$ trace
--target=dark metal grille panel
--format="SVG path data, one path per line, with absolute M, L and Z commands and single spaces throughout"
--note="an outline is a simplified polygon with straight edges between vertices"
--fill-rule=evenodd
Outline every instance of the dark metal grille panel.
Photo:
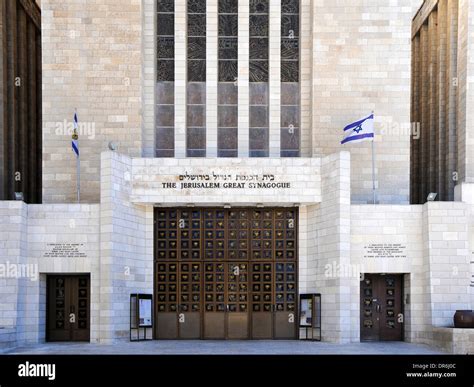
M 187 312 L 199 312 L 201 308 L 201 263 L 187 263 L 182 262 L 180 265 L 180 311 Z
M 225 263 L 205 263 L 204 283 L 205 295 L 205 310 L 208 312 L 223 312 L 226 310 L 225 297 Z
M 282 311 L 295 312 L 297 299 L 296 289 L 297 273 L 295 263 L 283 263 L 277 262 L 275 266 L 276 305 L 276 311 Z
M 271 312 L 273 303 L 273 264 L 270 262 L 261 262 L 259 263 L 252 263 L 252 298 L 251 303 L 253 312 Z
M 156 276 L 156 287 L 155 291 L 156 295 L 156 299 L 157 312 L 177 312 L 178 288 L 178 267 L 177 263 L 159 262 L 161 263 L 156 264 L 155 272 Z
M 227 282 L 227 303 L 229 312 L 247 312 L 248 308 L 248 263 L 228 263 Z

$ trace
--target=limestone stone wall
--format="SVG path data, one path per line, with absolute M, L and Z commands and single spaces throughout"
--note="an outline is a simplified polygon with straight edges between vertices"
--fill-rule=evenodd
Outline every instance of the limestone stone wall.
M 27 233 L 26 229 L 27 209 L 27 205 L 21 202 L 0 201 L 0 262 L 4 265 L 11 265 L 15 266 L 27 262 Z M 16 345 L 20 341 L 24 341 L 25 331 L 24 327 L 20 327 L 22 319 L 22 310 L 25 304 L 26 294 L 24 285 L 28 279 L 11 276 L 4 273 L 0 278 L 1 299 L 0 306 L 0 328 L 0 347 L 8 347 Z
M 465 355 L 470 355 L 474 354 L 474 333 L 472 329 L 460 329 L 458 328 L 454 329 L 444 327 L 446 328 L 434 328 L 433 333 L 433 345 L 445 352 L 454 354 Z
M 12 202 L 2 201 L 0 205 L 0 222 L 2 229 L 0 233 L 0 264 L 4 267 L 14 268 L 0 275 L 0 328 L 0 346 L 41 342 L 45 340 L 46 322 L 46 273 L 91 273 L 91 341 L 97 341 L 100 297 L 99 270 L 99 205 L 60 204 L 56 205 L 27 205 L 21 202 Z M 47 253 L 51 252 L 53 245 L 58 243 L 79 244 L 79 251 L 84 253 L 85 257 L 64 257 L 48 258 Z M 15 277 L 13 273 L 22 274 Z
M 405 276 L 404 298 L 405 320 L 405 339 L 412 342 L 432 343 L 434 339 L 432 327 L 445 327 L 453 325 L 453 316 L 457 309 L 471 309 L 471 294 L 470 285 L 471 277 L 470 264 L 472 247 L 469 240 L 469 207 L 466 203 L 452 202 L 431 202 L 421 206 L 351 206 L 351 265 L 360 265 L 361 272 L 376 273 L 399 273 Z M 363 258 L 369 243 L 378 243 L 399 244 L 406 247 L 402 250 L 407 258 Z M 352 292 L 352 305 L 355 306 L 359 299 L 359 287 Z M 356 326 L 359 314 L 357 306 L 352 316 L 352 326 Z
M 410 34 L 413 9 L 420 3 L 407 0 L 400 0 L 382 5 L 378 0 L 359 1 L 343 0 L 337 2 L 330 0 L 313 0 L 313 58 L 312 69 L 313 87 L 312 91 L 313 103 L 312 107 L 313 156 L 331 153 L 341 148 L 342 129 L 348 124 L 368 115 L 374 110 L 376 125 L 376 163 L 379 198 L 381 203 L 407 203 L 409 194 L 409 136 L 407 132 L 410 122 Z M 351 152 L 351 195 L 353 203 L 366 203 L 372 200 L 371 151 L 369 142 L 360 144 L 346 145 L 345 149 Z
M 404 273 L 405 340 L 447 346 L 454 345 L 451 336 L 432 327 L 451 327 L 455 309 L 472 309 L 472 302 L 470 262 L 474 248 L 472 233 L 473 226 L 472 185 L 465 184 L 457 202 L 433 202 L 420 206 L 398 205 L 350 205 L 350 156 L 348 151 L 321 159 L 321 202 L 300 206 L 299 241 L 299 270 L 300 292 L 317 292 L 322 294 L 323 322 L 323 340 L 334 342 L 359 341 L 359 273 Z M 110 343 L 128 338 L 129 309 L 129 295 L 136 292 L 153 293 L 153 206 L 149 203 L 135 203 L 131 202 L 132 184 L 132 164 L 129 157 L 115 152 L 103 152 L 101 160 L 101 204 L 57 204 L 27 205 L 21 202 L 0 202 L 0 264 L 25 264 L 37 266 L 38 278 L 17 278 L 2 274 L 0 280 L 0 347 L 40 342 L 45 338 L 46 275 L 54 273 L 91 273 L 91 342 Z M 371 243 L 404 244 L 405 258 L 364 258 L 366 246 Z M 78 243 L 85 257 L 46 257 L 56 243 Z M 342 275 L 340 269 L 356 268 L 352 276 Z
M 105 343 L 110 343 L 116 340 L 128 339 L 129 335 L 130 311 L 130 293 L 153 293 L 153 207 L 134 204 L 130 202 L 131 187 L 129 158 L 116 152 L 103 152 L 101 157 L 102 169 L 101 177 L 100 236 L 101 255 L 100 276 L 100 289 L 101 293 L 100 306 L 100 342 Z
M 25 312 L 27 316 L 26 321 L 29 342 L 45 341 L 46 321 L 46 274 L 90 273 L 91 305 L 90 312 L 91 342 L 98 342 L 98 322 L 99 316 L 100 292 L 99 271 L 100 273 L 99 205 L 77 204 L 49 204 L 47 205 L 28 205 L 28 212 L 27 226 L 28 234 L 28 262 L 37 265 L 40 275 L 39 281 L 27 282 L 28 301 Z M 58 244 L 77 245 L 77 250 L 81 257 L 50 257 L 53 250 Z
M 455 200 L 463 202 L 467 204 L 469 217 L 468 223 L 469 241 L 469 249 L 471 269 L 471 285 L 470 289 L 471 295 L 471 306 L 474 307 L 474 184 L 467 183 L 463 183 L 456 186 L 455 193 Z
M 95 1 L 83 0 L 42 0 L 43 128 L 43 199 L 45 203 L 74 202 L 76 198 L 76 160 L 72 151 L 70 130 L 74 112 L 76 107 L 80 124 L 79 137 L 81 157 L 81 174 L 82 202 L 90 203 L 99 202 L 100 151 L 106 149 L 109 141 L 114 140 L 123 152 L 136 157 L 142 154 L 142 35 L 142 0 Z
M 405 320 L 405 340 L 412 341 L 421 333 L 430 329 L 430 321 L 425 315 L 430 311 L 425 286 L 426 272 L 430 269 L 424 260 L 423 241 L 423 224 L 422 220 L 423 206 L 395 205 L 351 205 L 351 264 L 362 273 L 393 273 L 404 274 L 404 294 L 403 305 Z M 367 258 L 367 253 L 371 244 L 399 245 L 398 249 L 403 257 L 392 258 L 388 257 Z M 358 326 L 360 315 L 359 307 L 360 293 L 360 284 L 354 284 L 351 298 L 353 307 L 351 316 L 352 326 Z
M 120 0 L 116 2 L 75 0 L 43 0 L 42 5 L 43 31 L 44 202 L 67 202 L 75 200 L 76 167 L 67 126 L 77 108 L 80 123 L 84 124 L 86 134 L 80 135 L 82 187 L 82 202 L 99 202 L 100 153 L 111 139 L 117 143 L 121 152 L 130 156 L 152 157 L 154 152 L 155 4 L 150 0 Z M 410 53 L 410 28 L 413 11 L 419 4 L 419 0 L 399 0 L 383 6 L 376 0 L 354 2 L 350 1 L 309 0 L 302 3 L 301 33 L 302 153 L 306 157 L 331 154 L 342 149 L 340 143 L 342 128 L 348 123 L 374 110 L 377 118 L 377 167 L 380 202 L 385 203 L 406 203 L 408 199 L 409 137 L 406 131 L 409 121 Z M 176 9 L 176 137 L 176 155 L 181 158 L 185 152 L 183 109 L 185 102 L 185 64 L 182 60 L 185 38 L 180 28 L 186 24 L 181 0 Z M 371 199 L 371 160 L 369 143 L 345 147 L 352 152 L 352 202 L 365 203 Z M 239 127 L 243 137 L 239 138 L 240 154 L 244 156 L 247 144 L 245 127 L 248 117 L 248 98 L 245 79 L 248 71 L 243 61 L 248 53 L 244 29 L 239 40 Z M 271 100 L 272 155 L 277 155 L 279 111 L 277 82 Z M 272 36 L 270 65 L 274 82 L 279 74 L 276 37 Z M 208 104 L 210 132 L 209 152 L 213 155 L 215 142 L 212 104 Z M 245 5 L 239 5 L 243 19 L 239 21 L 239 28 L 245 28 Z M 275 34 L 278 15 L 272 12 L 271 21 Z M 215 62 L 215 53 L 207 52 L 211 64 Z M 210 40 L 214 32 L 215 24 L 210 23 Z
M 340 342 L 347 342 L 351 340 L 351 324 L 350 317 L 351 311 L 350 289 L 345 278 L 340 277 L 337 272 L 326 272 L 326 266 L 333 267 L 340 265 L 349 265 L 350 260 L 350 155 L 347 151 L 324 157 L 321 165 L 322 187 L 322 202 L 310 209 L 311 216 L 309 232 L 312 247 L 309 251 L 307 267 L 308 271 L 307 280 L 307 289 L 314 289 L 321 293 L 323 314 L 321 323 L 324 328 L 321 333 L 323 341 Z
M 425 259 L 429 267 L 427 291 L 431 296 L 431 322 L 433 326 L 452 326 L 452 319 L 455 311 L 461 309 L 470 309 L 470 282 L 471 278 L 470 267 L 470 252 L 468 229 L 469 207 L 464 203 L 443 203 L 429 202 L 424 207 L 424 223 Z

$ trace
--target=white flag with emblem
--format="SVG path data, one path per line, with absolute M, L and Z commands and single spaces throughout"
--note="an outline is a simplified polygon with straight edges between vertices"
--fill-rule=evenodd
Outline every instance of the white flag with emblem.
M 344 129 L 344 139 L 340 142 L 343 144 L 350 142 L 374 141 L 374 114 L 372 113 L 371 115 L 348 125 Z

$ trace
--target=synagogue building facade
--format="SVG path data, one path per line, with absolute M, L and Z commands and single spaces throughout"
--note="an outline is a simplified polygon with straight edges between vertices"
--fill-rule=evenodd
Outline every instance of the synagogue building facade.
M 392 1 L 383 5 L 379 0 L 115 0 L 41 0 L 42 110 L 42 202 L 37 204 L 16 200 L 0 201 L 0 347 L 48 341 L 84 341 L 108 343 L 130 339 L 130 294 L 153 295 L 151 335 L 156 339 L 299 339 L 300 295 L 310 293 L 321 294 L 321 341 L 340 343 L 389 340 L 428 344 L 449 352 L 465 353 L 474 349 L 474 334 L 468 329 L 452 328 L 456 310 L 471 310 L 474 304 L 474 116 L 474 5 L 468 0 Z M 341 145 L 344 126 L 374 112 L 375 140 Z M 74 112 L 78 119 L 80 166 L 71 147 Z M 80 171 L 80 196 L 76 190 Z

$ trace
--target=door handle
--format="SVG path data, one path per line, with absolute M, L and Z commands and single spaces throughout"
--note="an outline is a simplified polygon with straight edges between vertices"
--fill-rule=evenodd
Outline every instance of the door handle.
M 70 313 L 75 313 L 75 309 L 74 305 L 71 305 L 70 308 Z

